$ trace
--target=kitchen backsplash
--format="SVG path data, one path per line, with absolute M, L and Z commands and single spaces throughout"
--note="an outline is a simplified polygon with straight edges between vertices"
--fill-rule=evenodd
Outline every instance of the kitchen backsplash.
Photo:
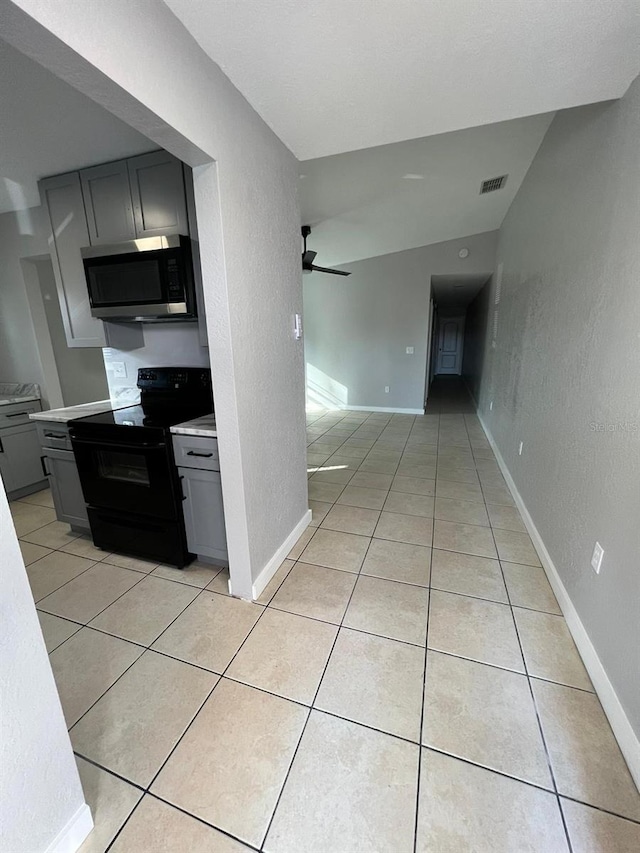
M 135 402 L 140 398 L 136 385 L 138 368 L 160 366 L 209 366 L 208 350 L 200 345 L 197 323 L 147 324 L 143 325 L 144 346 L 126 352 L 112 347 L 102 349 L 111 399 Z

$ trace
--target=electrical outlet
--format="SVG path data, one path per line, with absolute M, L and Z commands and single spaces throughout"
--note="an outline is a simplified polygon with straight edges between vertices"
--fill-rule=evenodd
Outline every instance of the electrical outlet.
M 123 362 L 112 362 L 111 365 L 113 372 L 114 378 L 126 378 L 127 376 L 126 364 Z
M 519 449 L 518 452 L 520 456 L 522 455 L 523 447 L 523 442 L 521 441 L 519 445 Z
M 492 411 L 493 407 L 493 401 L 490 401 L 490 403 L 489 410 Z
M 411 355 L 415 354 L 414 353 L 414 347 L 410 346 L 412 347 L 406 347 L 406 354 Z
M 593 554 L 591 560 L 591 566 L 596 574 L 600 574 L 601 567 L 604 551 L 601 545 L 597 541 L 594 547 Z
M 388 394 L 390 390 L 390 386 L 385 386 L 385 393 L 387 393 Z

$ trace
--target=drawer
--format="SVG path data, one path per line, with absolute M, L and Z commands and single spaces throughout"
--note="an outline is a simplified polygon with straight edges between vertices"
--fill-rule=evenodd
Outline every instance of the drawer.
M 21 425 L 21 424 L 30 423 L 29 414 L 41 411 L 41 402 L 36 400 L 23 403 L 13 403 L 6 405 L 0 406 L 0 429 Z
M 175 460 L 177 466 L 205 470 L 219 471 L 219 463 L 217 438 L 208 438 L 196 436 L 178 435 L 172 435 Z
M 37 421 L 36 424 L 41 447 L 63 450 L 72 450 L 71 440 L 69 436 L 69 428 L 66 423 L 56 422 L 47 422 Z

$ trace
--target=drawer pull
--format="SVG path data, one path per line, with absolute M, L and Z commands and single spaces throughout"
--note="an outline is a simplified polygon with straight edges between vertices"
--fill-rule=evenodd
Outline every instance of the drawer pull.
M 22 411 L 20 412 L 13 413 L 9 414 L 4 415 L 8 419 L 27 415 L 31 412 L 27 411 Z
M 213 456 L 215 454 L 211 453 L 201 453 L 193 451 L 188 451 L 186 455 L 198 457 L 209 458 Z
M 48 438 L 62 439 L 66 439 L 68 437 L 67 433 L 62 433 L 46 432 L 45 431 L 44 436 Z

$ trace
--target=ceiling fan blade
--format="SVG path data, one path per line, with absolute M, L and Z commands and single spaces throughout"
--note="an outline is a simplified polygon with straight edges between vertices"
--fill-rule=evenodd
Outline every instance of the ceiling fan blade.
M 328 268 L 323 267 L 314 265 L 310 265 L 310 270 L 317 272 L 321 272 L 330 274 L 343 276 L 347 276 L 351 275 L 351 272 Z
M 317 254 L 315 251 L 308 250 L 303 253 L 302 260 L 303 266 L 311 266 Z

